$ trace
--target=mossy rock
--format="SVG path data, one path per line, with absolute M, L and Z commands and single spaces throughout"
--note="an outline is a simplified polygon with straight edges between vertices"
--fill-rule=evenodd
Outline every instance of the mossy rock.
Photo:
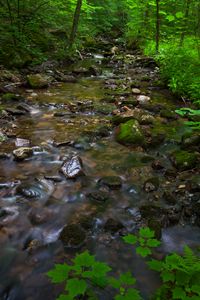
M 116 141 L 123 144 L 129 144 L 137 146 L 141 146 L 145 144 L 145 139 L 140 127 L 140 126 L 137 120 L 132 119 L 122 124 L 120 124 L 116 131 Z
M 177 151 L 176 151 L 171 154 L 171 158 L 174 165 L 178 170 L 182 171 L 194 168 L 196 166 L 198 159 L 198 157 L 196 153 L 191 153 L 187 151 L 179 150 Z
M 27 79 L 29 84 L 31 88 L 44 88 L 48 87 L 48 86 L 52 81 L 52 77 L 44 75 L 45 74 L 31 74 L 27 76 Z
M 86 239 L 86 234 L 85 232 L 79 225 L 75 224 L 69 224 L 71 225 L 66 225 L 61 232 L 59 238 L 62 242 L 65 247 L 70 247 L 75 248 L 79 247 L 83 245 Z
M 98 182 L 98 185 L 101 186 L 106 186 L 113 190 L 121 188 L 122 184 L 121 178 L 118 176 L 104 176 L 106 177 L 102 177 Z
M 12 93 L 7 93 L 3 95 L 2 98 L 3 102 L 4 101 L 19 100 L 19 96 L 16 95 Z

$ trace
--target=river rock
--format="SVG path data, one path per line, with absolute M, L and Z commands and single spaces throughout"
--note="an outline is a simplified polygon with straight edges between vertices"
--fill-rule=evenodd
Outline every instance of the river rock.
M 178 170 L 182 171 L 194 168 L 197 165 L 198 157 L 196 153 L 191 153 L 187 151 L 181 150 L 177 150 L 171 154 L 171 159 L 174 165 Z
M 1 131 L 0 132 L 0 143 L 6 141 L 7 140 L 7 136 Z
M 93 191 L 95 192 L 91 192 L 86 195 L 86 196 L 90 201 L 101 202 L 103 203 L 109 199 L 109 194 L 107 192 L 103 191 Z
M 112 233 L 116 233 L 123 229 L 124 228 L 123 224 L 119 221 L 112 218 L 109 218 L 106 222 L 104 226 L 104 230 L 107 231 L 108 231 Z
M 7 101 L 18 100 L 20 99 L 20 96 L 13 93 L 6 93 L 1 97 L 3 101 Z
M 187 183 L 187 189 L 191 192 L 193 193 L 200 192 L 200 175 L 193 175 L 195 176 L 191 176 L 193 177 L 189 179 Z
M 146 181 L 144 184 L 144 190 L 147 192 L 151 192 L 156 191 L 159 187 L 159 178 L 157 177 L 154 177 L 150 178 L 147 180 Z
M 29 84 L 31 88 L 46 88 L 49 84 L 50 83 L 52 82 L 52 77 L 48 76 L 44 74 L 31 74 L 27 76 L 28 84 Z
M 132 92 L 133 94 L 137 94 L 137 95 L 141 93 L 140 89 L 136 88 L 132 88 Z
M 173 110 L 167 109 L 163 109 L 160 111 L 160 115 L 161 117 L 173 120 L 176 120 L 177 118 L 177 116 Z
M 138 95 L 140 96 L 136 96 L 138 97 L 136 98 L 139 103 L 145 103 L 150 101 L 152 99 L 148 96 L 142 95 Z
M 10 114 L 14 116 L 16 116 L 25 115 L 25 111 L 14 108 L 6 108 L 5 111 Z
M 30 141 L 26 139 L 20 138 L 16 138 L 15 142 L 15 146 L 18 147 L 26 147 L 30 145 Z
M 118 129 L 117 127 L 115 138 L 116 136 L 116 141 L 123 144 L 129 144 L 137 146 L 143 146 L 145 142 L 145 139 L 140 127 L 138 121 L 133 119 L 134 120 L 130 120 L 125 123 L 119 125 Z
M 4 152 L 0 152 L 0 159 L 8 159 L 12 156 L 9 154 Z
M 33 155 L 33 149 L 30 147 L 21 147 L 19 148 L 14 150 L 13 153 L 15 160 L 19 160 L 20 161 L 30 157 Z
M 78 156 L 74 156 L 64 162 L 61 168 L 61 172 L 64 174 L 67 179 L 73 179 L 78 177 L 79 176 L 84 175 L 83 168 L 83 166 L 81 158 Z
M 65 247 L 79 248 L 80 247 L 83 245 L 86 239 L 86 234 L 85 232 L 79 225 L 75 224 L 69 224 L 71 225 L 66 225 L 62 230 L 60 234 L 59 238 L 62 242 Z
M 100 185 L 106 186 L 113 190 L 121 188 L 122 184 L 121 178 L 118 176 L 104 176 L 106 177 L 102 177 L 98 182 L 98 185 L 102 186 Z
M 198 149 L 199 146 L 200 148 L 200 134 L 196 133 L 194 133 L 193 131 L 189 133 L 187 133 L 184 135 L 183 135 L 182 139 L 182 143 L 181 147 L 184 149 L 189 149 L 187 148 L 194 149 Z

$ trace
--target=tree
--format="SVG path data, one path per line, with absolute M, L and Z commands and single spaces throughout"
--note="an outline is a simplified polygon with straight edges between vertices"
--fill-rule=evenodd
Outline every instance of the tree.
M 74 14 L 73 23 L 71 32 L 69 40 L 69 48 L 71 48 L 72 47 L 75 40 L 76 35 L 78 28 L 79 21 L 81 10 L 82 4 L 82 0 L 77 0 L 76 8 Z

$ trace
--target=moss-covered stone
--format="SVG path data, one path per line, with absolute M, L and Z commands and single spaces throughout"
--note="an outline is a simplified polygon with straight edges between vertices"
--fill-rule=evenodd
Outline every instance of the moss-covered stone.
M 27 79 L 29 84 L 31 88 L 44 88 L 48 86 L 49 84 L 50 82 L 51 84 L 52 78 L 49 76 L 47 76 L 43 74 L 31 74 L 27 76 Z
M 18 100 L 19 98 L 20 97 L 12 93 L 7 93 L 2 96 L 2 100 L 5 101 Z
M 120 177 L 118 176 L 107 176 L 103 177 L 99 180 L 98 185 L 103 185 L 108 187 L 113 190 L 118 189 L 122 186 L 122 182 Z
M 116 139 L 119 143 L 126 144 L 130 144 L 138 146 L 140 146 L 144 145 L 145 141 L 145 139 L 140 127 L 138 121 L 133 119 L 134 120 L 130 120 L 125 123 L 121 124 L 120 125 L 117 129 L 116 132 Z
M 198 157 L 196 153 L 192 153 L 185 151 L 181 150 L 177 150 L 179 151 L 176 151 L 171 154 L 171 158 L 174 165 L 178 170 L 182 171 L 194 168 L 195 167 L 198 160 Z
M 79 225 L 75 224 L 69 224 L 71 225 L 66 225 L 61 232 L 59 238 L 61 240 L 65 247 L 79 247 L 84 243 L 86 238 L 86 234 L 85 232 Z

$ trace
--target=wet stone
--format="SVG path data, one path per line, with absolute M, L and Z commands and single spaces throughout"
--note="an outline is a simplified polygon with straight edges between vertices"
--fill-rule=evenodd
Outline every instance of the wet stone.
M 12 115 L 15 116 L 25 115 L 27 113 L 25 111 L 13 108 L 8 108 L 4 109 L 7 110 L 5 111 Z
M 191 192 L 195 192 L 193 193 L 200 192 L 200 176 L 198 175 L 194 175 L 187 183 L 187 189 Z
M 138 95 L 140 96 L 137 96 L 137 101 L 140 103 L 145 103 L 150 101 L 151 100 L 149 96 L 142 95 Z
M 16 138 L 15 142 L 15 146 L 18 147 L 26 147 L 30 145 L 30 141 L 26 139 L 20 138 Z
M 33 155 L 33 149 L 30 147 L 21 147 L 17 149 L 16 148 L 13 152 L 13 155 L 15 159 L 16 160 L 20 161 L 30 157 Z
M 122 184 L 121 178 L 117 176 L 104 176 L 106 177 L 103 177 L 98 181 L 98 185 L 101 186 L 106 186 L 113 190 L 121 188 Z
M 120 125 L 116 131 L 116 141 L 123 144 L 131 144 L 136 146 L 140 146 L 144 145 L 145 139 L 144 141 L 144 136 L 142 132 L 139 124 L 137 120 L 130 120 L 125 123 L 121 124 Z
M 29 185 L 24 184 L 19 186 L 18 186 L 16 190 L 18 194 L 19 194 L 27 198 L 31 199 L 35 198 L 39 198 L 41 197 L 41 193 L 39 189 L 37 187 Z
M 71 225 L 66 225 L 62 230 L 60 234 L 59 238 L 62 242 L 65 247 L 67 247 L 78 248 L 82 246 L 86 240 L 86 234 L 84 230 L 79 225 L 75 224 L 69 224 Z
M 62 178 L 59 176 L 53 175 L 51 176 L 45 175 L 44 178 L 51 181 L 56 182 L 62 182 Z
M 163 195 L 164 200 L 170 205 L 172 205 L 176 204 L 177 200 L 176 202 L 176 197 L 169 191 L 165 191 Z
M 164 168 L 164 167 L 161 161 L 159 160 L 155 160 L 152 164 L 152 168 L 155 170 L 160 171 L 158 170 L 163 170 Z
M 156 191 L 159 187 L 159 179 L 158 177 L 154 177 L 149 179 L 144 183 L 144 190 L 147 192 L 151 192 Z
M 84 175 L 83 168 L 83 166 L 81 158 L 78 156 L 73 156 L 73 157 L 69 159 L 64 162 L 61 168 L 61 172 L 64 174 L 67 179 L 73 179 L 78 177 L 82 175 Z
M 109 199 L 109 194 L 107 192 L 101 191 L 96 191 L 94 192 L 89 193 L 85 196 L 91 201 L 100 202 L 104 203 L 105 202 Z
M 0 153 L 0 159 L 10 159 L 11 155 L 7 153 L 1 152 Z
M 180 150 L 173 152 L 171 156 L 172 161 L 174 165 L 178 170 L 183 171 L 191 169 L 197 166 L 198 161 L 198 157 L 196 153 L 191 153 L 183 150 Z
M 119 221 L 112 218 L 109 218 L 106 222 L 104 226 L 104 230 L 112 233 L 116 233 L 122 230 L 123 228 L 124 230 L 124 228 L 123 224 Z

